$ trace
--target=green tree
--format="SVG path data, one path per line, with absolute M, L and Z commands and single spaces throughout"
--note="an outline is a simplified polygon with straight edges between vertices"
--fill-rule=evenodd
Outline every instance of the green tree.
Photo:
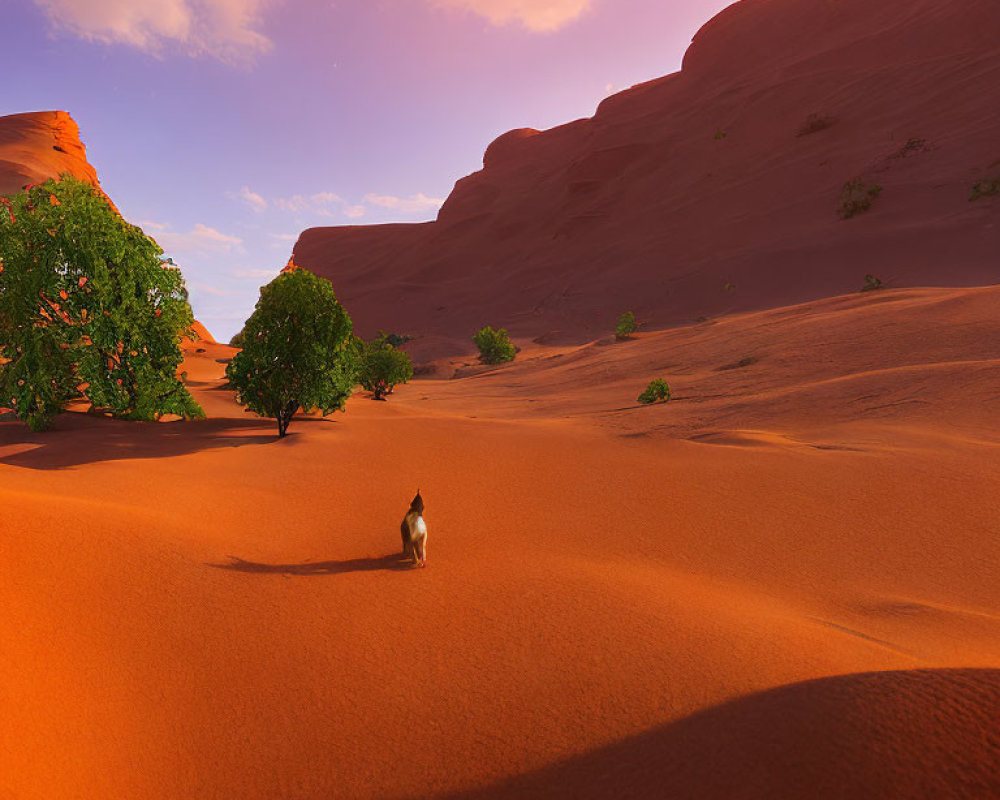
M 189 334 L 193 320 L 181 271 L 161 259 L 162 249 L 139 228 L 127 223 L 94 186 L 66 174 L 59 181 L 49 180 L 0 203 L 0 405 L 8 405 L 34 430 L 46 429 L 68 400 L 83 395 L 95 410 L 132 420 L 152 420 L 170 412 L 190 419 L 205 416 L 176 374 L 182 359 L 180 339 Z
M 480 352 L 482 361 L 488 364 L 497 364 L 514 360 L 517 351 L 514 345 L 510 342 L 506 329 L 494 329 L 490 326 L 485 326 L 473 336 L 473 340 Z
M 319 409 L 325 415 L 342 409 L 355 383 L 356 362 L 350 349 L 352 325 L 350 317 L 337 300 L 330 282 L 299 267 L 282 273 L 262 289 L 254 312 L 244 326 L 243 349 L 233 359 L 226 371 L 230 386 L 236 390 L 237 400 L 258 415 L 276 419 L 280 438 L 285 436 L 290 422 L 297 411 Z
M 616 327 L 616 338 L 620 340 L 628 339 L 630 335 L 636 331 L 638 327 L 633 311 L 626 311 L 618 319 Z
M 638 396 L 638 402 L 645 404 L 651 404 L 660 401 L 669 401 L 671 397 L 671 391 L 667 383 L 662 379 L 654 379 L 649 384 L 645 390 Z
M 374 400 L 384 400 L 385 395 L 391 393 L 396 385 L 406 383 L 413 375 L 413 367 L 408 354 L 398 349 L 390 343 L 390 338 L 381 332 L 377 338 L 369 342 L 364 342 L 359 339 L 355 349 L 358 355 L 358 380 L 363 388 L 374 393 Z

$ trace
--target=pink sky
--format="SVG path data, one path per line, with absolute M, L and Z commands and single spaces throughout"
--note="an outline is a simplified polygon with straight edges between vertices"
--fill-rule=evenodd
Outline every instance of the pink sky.
M 16 65 L 0 100 L 0 114 L 60 108 L 73 113 L 106 189 L 129 219 L 143 226 L 184 269 L 196 314 L 219 339 L 229 339 L 252 309 L 258 290 L 286 262 L 297 234 L 308 226 L 431 220 L 456 179 L 480 167 L 483 150 L 498 134 L 515 127 L 545 128 L 591 114 L 606 94 L 676 70 L 694 31 L 730 2 L 724 0 L 171 0 L 7 0 L 0 37 L 6 63 Z

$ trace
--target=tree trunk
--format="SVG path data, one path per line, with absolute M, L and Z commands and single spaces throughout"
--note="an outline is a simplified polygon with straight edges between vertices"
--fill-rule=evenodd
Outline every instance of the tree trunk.
M 286 435 L 288 427 L 293 416 L 298 407 L 298 403 L 290 403 L 279 411 L 277 417 L 279 438 L 282 438 Z

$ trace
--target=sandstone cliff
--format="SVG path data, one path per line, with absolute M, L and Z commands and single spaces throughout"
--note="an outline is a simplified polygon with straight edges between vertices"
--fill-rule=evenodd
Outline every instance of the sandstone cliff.
M 96 170 L 88 161 L 76 122 L 66 111 L 44 111 L 18 114 L 0 117 L 0 195 L 10 195 L 19 192 L 27 185 L 41 182 L 67 172 L 96 186 L 100 186 Z
M 968 202 L 973 183 L 1000 174 L 1000 6 L 992 0 L 945 3 L 929 0 L 743 0 L 717 16 L 696 35 L 680 71 L 607 98 L 593 117 L 542 132 L 522 128 L 503 135 L 487 148 L 482 170 L 459 180 L 434 223 L 309 229 L 294 247 L 295 262 L 329 278 L 360 328 L 465 337 L 480 323 L 506 326 L 517 334 L 534 336 L 558 329 L 570 338 L 606 333 L 618 313 L 629 308 L 656 327 L 735 311 L 769 307 L 858 290 L 868 272 L 895 286 L 986 284 L 1000 280 L 1000 198 Z M 844 184 L 855 180 L 883 189 L 869 211 L 846 220 L 839 215 Z

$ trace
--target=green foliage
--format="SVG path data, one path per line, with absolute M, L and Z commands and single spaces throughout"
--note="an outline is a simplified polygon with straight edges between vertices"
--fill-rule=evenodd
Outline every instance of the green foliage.
M 364 389 L 373 392 L 375 400 L 383 400 L 386 394 L 391 394 L 396 385 L 406 383 L 413 375 L 413 366 L 407 353 L 397 349 L 391 342 L 392 338 L 381 332 L 377 338 L 367 343 L 358 338 L 355 344 L 355 351 L 358 357 L 358 381 Z
M 876 184 L 870 185 L 859 179 L 846 182 L 842 190 L 839 214 L 844 219 L 849 219 L 861 213 L 868 211 L 882 191 L 882 187 Z
M 879 290 L 885 287 L 881 279 L 871 274 L 867 274 L 865 277 L 864 283 L 861 289 L 862 292 Z
M 715 132 L 714 139 L 717 141 L 724 140 L 727 136 L 727 132 L 723 129 L 717 129 L 716 134 Z
M 244 344 L 245 331 L 242 328 L 240 331 L 233 335 L 229 343 L 229 346 L 235 348 L 242 348 Z
M 654 379 L 649 384 L 645 390 L 638 396 L 638 402 L 645 404 L 651 404 L 660 401 L 664 402 L 669 400 L 671 396 L 671 392 L 667 383 L 662 379 Z
M 1000 177 L 992 179 L 985 179 L 977 182 L 973 185 L 971 195 L 969 201 L 975 201 L 981 198 L 1000 195 Z
M 262 289 L 254 312 L 245 324 L 243 348 L 233 359 L 226 371 L 229 384 L 236 392 L 238 401 L 256 414 L 277 420 L 279 436 L 283 437 L 294 414 L 301 408 L 305 410 L 319 409 L 325 415 L 342 409 L 355 383 L 356 360 L 349 347 L 352 328 L 350 317 L 337 300 L 330 282 L 301 268 L 281 273 Z
M 380 329 L 377 337 L 394 348 L 398 348 L 412 339 L 411 335 L 392 333 L 387 334 Z
M 179 343 L 194 322 L 179 269 L 161 260 L 162 249 L 139 228 L 128 224 L 94 187 L 67 174 L 59 181 L 49 180 L 0 203 L 0 363 L 0 405 L 8 405 L 34 430 L 46 429 L 68 400 L 82 395 L 99 411 L 132 420 L 153 420 L 170 412 L 190 419 L 205 416 L 176 374 L 182 359 Z
M 618 319 L 616 327 L 616 338 L 620 340 L 626 339 L 637 330 L 638 326 L 633 311 L 626 311 Z
M 495 329 L 486 325 L 473 336 L 473 340 L 480 352 L 480 357 L 483 362 L 489 364 L 497 364 L 514 360 L 517 351 L 514 345 L 510 342 L 506 329 Z

